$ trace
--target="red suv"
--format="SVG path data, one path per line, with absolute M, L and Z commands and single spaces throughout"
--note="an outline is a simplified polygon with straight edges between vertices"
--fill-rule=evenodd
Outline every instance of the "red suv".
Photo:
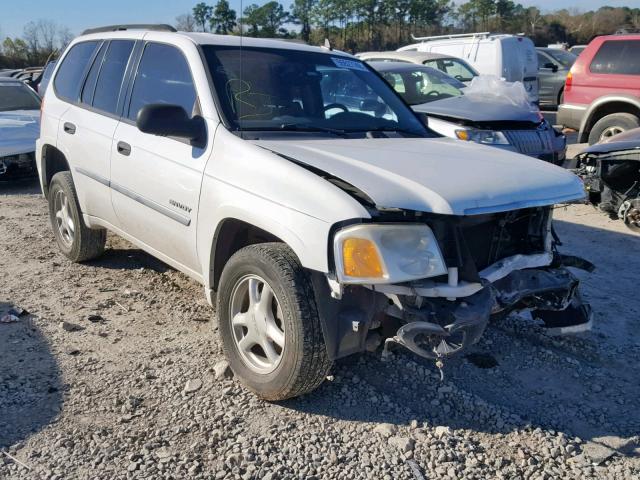
M 601 36 L 594 39 L 576 60 L 567 76 L 564 92 L 564 103 L 558 107 L 558 123 L 570 128 L 579 130 L 579 142 L 592 144 L 621 132 L 640 126 L 640 34 L 626 35 Z

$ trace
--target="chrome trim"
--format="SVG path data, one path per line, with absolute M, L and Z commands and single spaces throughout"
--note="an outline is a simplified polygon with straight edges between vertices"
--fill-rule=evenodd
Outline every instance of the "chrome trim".
M 110 181 L 106 178 L 89 171 L 84 169 L 80 167 L 75 167 L 75 171 L 87 177 L 92 179 L 105 186 L 109 187 L 110 185 Z
M 75 167 L 76 172 L 86 176 L 100 183 L 153 210 L 168 217 L 177 222 L 185 226 L 189 226 L 191 222 L 191 219 L 180 214 L 143 196 L 105 178 L 94 173 L 78 167 Z

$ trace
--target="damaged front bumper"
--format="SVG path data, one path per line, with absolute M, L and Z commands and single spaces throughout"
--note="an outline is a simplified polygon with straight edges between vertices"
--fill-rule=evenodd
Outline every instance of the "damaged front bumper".
M 425 358 L 440 360 L 465 350 L 479 340 L 493 314 L 530 310 L 545 323 L 551 333 L 573 333 L 591 328 L 590 308 L 583 303 L 578 293 L 579 280 L 564 266 L 563 259 L 570 266 L 576 266 L 589 270 L 593 266 L 584 260 L 548 254 L 509 257 L 480 272 L 481 282 L 455 285 L 450 281 L 447 285 L 424 281 L 402 286 L 376 286 L 375 290 L 384 293 L 392 302 L 385 312 L 404 323 L 385 344 L 396 343 Z

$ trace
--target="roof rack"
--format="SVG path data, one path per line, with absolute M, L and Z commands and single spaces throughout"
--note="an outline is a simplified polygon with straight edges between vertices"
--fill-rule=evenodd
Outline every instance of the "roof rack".
M 481 32 L 479 33 L 452 34 L 447 35 L 431 36 L 421 37 L 417 37 L 412 34 L 411 36 L 414 41 L 421 41 L 421 42 L 433 40 L 446 39 L 477 37 L 485 37 L 489 36 L 492 32 Z
M 119 31 L 134 30 L 165 31 L 163 32 L 178 32 L 173 26 L 166 24 L 122 24 L 120 25 L 113 25 L 93 28 L 87 29 L 82 32 L 82 35 L 86 35 L 96 33 Z

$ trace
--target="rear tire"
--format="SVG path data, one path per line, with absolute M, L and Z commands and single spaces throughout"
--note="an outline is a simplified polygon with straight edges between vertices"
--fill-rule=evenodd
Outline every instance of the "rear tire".
M 247 246 L 235 253 L 226 264 L 221 276 L 217 300 L 217 311 L 221 338 L 225 355 L 233 372 L 246 387 L 265 400 L 276 401 L 298 396 L 313 390 L 323 382 L 333 363 L 328 358 L 312 286 L 308 275 L 291 249 L 283 243 L 264 243 Z M 267 307 L 260 308 L 264 292 L 268 292 Z
M 104 252 L 106 240 L 106 229 L 90 229 L 84 223 L 80 209 L 72 177 L 70 172 L 64 171 L 54 175 L 50 183 L 48 199 L 50 219 L 56 240 L 61 252 L 73 262 L 83 262 L 97 257 Z
M 640 127 L 640 119 L 635 115 L 627 113 L 614 113 L 606 116 L 597 121 L 590 131 L 588 139 L 589 144 L 592 145 L 615 135 L 635 128 Z

